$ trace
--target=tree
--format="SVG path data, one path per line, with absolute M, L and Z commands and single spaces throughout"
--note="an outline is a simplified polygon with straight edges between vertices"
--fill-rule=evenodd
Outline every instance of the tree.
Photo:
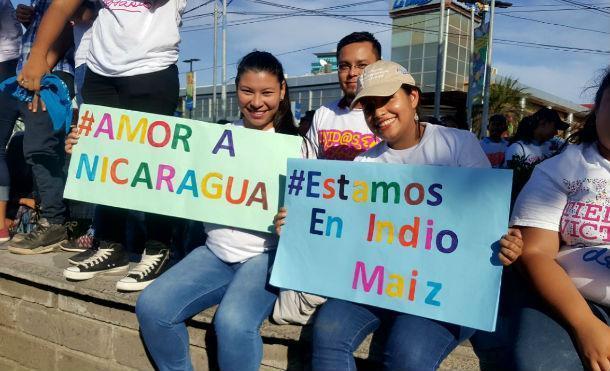
M 500 114 L 517 118 L 521 115 L 521 99 L 529 96 L 524 87 L 520 86 L 518 80 L 510 77 L 506 77 L 496 81 L 491 84 L 490 88 L 489 115 Z M 476 133 L 480 132 L 482 115 L 482 104 L 473 106 L 473 131 Z

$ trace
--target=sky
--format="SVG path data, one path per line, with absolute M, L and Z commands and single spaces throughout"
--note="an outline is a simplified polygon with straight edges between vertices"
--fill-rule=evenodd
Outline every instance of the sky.
M 577 103 L 590 103 L 595 89 L 586 89 L 595 84 L 604 68 L 610 65 L 610 0 L 543 0 L 523 1 L 515 0 L 511 9 L 497 9 L 493 39 L 512 40 L 520 44 L 494 43 L 493 64 L 500 75 L 516 78 L 523 83 Z M 391 59 L 391 37 L 389 12 L 390 0 L 309 0 L 305 1 L 285 0 L 233 0 L 229 2 L 227 21 L 227 80 L 233 80 L 236 72 L 236 64 L 242 56 L 255 49 L 268 51 L 278 56 L 288 76 L 309 74 L 311 62 L 317 62 L 313 52 L 334 50 L 337 40 L 354 31 L 372 31 L 382 44 L 383 59 Z M 189 0 L 183 19 L 180 59 L 200 58 L 192 67 L 197 71 L 197 85 L 206 85 L 212 82 L 213 39 L 212 21 L 213 2 L 205 5 L 209 0 Z M 301 12 L 283 9 L 272 4 L 317 10 L 332 7 L 337 8 L 325 12 L 344 17 L 311 16 Z M 523 46 L 523 42 L 604 51 L 608 53 L 594 53 L 578 50 L 571 51 Z M 354 22 L 344 16 L 363 18 L 378 23 L 373 25 Z M 182 84 L 189 64 L 179 63 Z M 584 4 L 602 10 L 586 9 L 574 4 Z M 220 34 L 217 64 L 221 64 Z M 220 84 L 221 75 L 219 67 L 218 80 Z M 292 16 L 278 17 L 287 13 Z M 19 0 L 14 4 L 26 1 Z
M 579 6 L 569 4 L 570 0 L 550 0 L 520 1 L 516 0 L 510 9 L 498 9 L 494 29 L 494 38 L 524 42 L 608 51 L 605 55 L 576 51 L 554 50 L 496 43 L 494 47 L 493 64 L 501 75 L 514 77 L 525 84 L 578 103 L 591 102 L 594 91 L 585 88 L 594 84 L 602 69 L 610 64 L 610 0 L 598 0 L 586 2 L 593 7 L 608 7 L 601 10 L 607 13 L 594 10 L 579 10 Z M 391 33 L 388 26 L 363 24 L 343 19 L 300 15 L 228 27 L 227 36 L 227 63 L 236 63 L 241 56 L 255 49 L 268 51 L 277 55 L 323 44 L 327 45 L 278 56 L 287 74 L 293 76 L 309 73 L 311 62 L 317 62 L 313 52 L 334 50 L 337 40 L 353 31 L 373 31 L 382 44 L 383 58 L 391 58 Z M 211 29 L 200 29 L 210 26 L 213 20 L 212 16 L 192 17 L 213 12 L 213 4 L 185 13 L 182 35 L 183 39 L 181 57 L 203 59 L 194 65 L 194 69 L 202 69 L 212 66 L 213 34 Z M 228 12 L 241 12 L 250 14 L 228 14 L 228 24 L 251 18 L 264 16 L 255 13 L 285 13 L 289 11 L 261 3 L 273 3 L 309 9 L 318 9 L 360 3 L 364 1 L 326 0 L 291 1 L 287 0 L 264 1 L 254 0 L 233 0 L 228 7 Z M 391 23 L 388 13 L 389 1 L 379 0 L 326 12 L 362 18 L 385 24 Z M 198 85 L 211 83 L 212 78 L 211 69 L 198 71 Z M 188 2 L 187 11 L 206 1 L 198 0 Z M 226 76 L 231 80 L 235 75 L 235 65 L 230 65 Z M 188 65 L 181 63 L 180 72 L 187 71 Z M 515 17 L 529 18 L 548 23 L 546 24 Z M 594 31 L 569 28 L 564 26 L 590 29 Z

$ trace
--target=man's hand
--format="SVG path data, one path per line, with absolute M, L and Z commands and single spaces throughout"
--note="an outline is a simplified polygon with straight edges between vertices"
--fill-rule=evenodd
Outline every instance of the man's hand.
M 34 7 L 32 6 L 28 6 L 23 4 L 19 4 L 16 9 L 16 17 L 17 19 L 23 26 L 27 28 L 30 24 L 32 20 L 34 13 Z

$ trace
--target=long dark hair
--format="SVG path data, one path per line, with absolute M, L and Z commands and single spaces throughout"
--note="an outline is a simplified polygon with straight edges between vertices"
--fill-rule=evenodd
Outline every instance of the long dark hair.
M 603 74 L 595 96 L 594 106 L 586 117 L 583 127 L 568 137 L 568 142 L 578 144 L 585 143 L 592 143 L 598 141 L 598 134 L 596 128 L 596 114 L 601 104 L 601 101 L 604 93 L 610 86 L 610 67 L 608 67 Z
M 237 69 L 237 74 L 235 78 L 236 88 L 243 74 L 250 71 L 255 72 L 266 72 L 274 75 L 277 79 L 280 85 L 285 84 L 285 93 L 284 97 L 280 102 L 278 109 L 273 120 L 273 125 L 275 132 L 284 134 L 295 135 L 299 135 L 298 129 L 295 124 L 291 108 L 289 93 L 289 89 L 285 79 L 283 68 L 278 59 L 270 53 L 262 51 L 253 51 L 242 58 Z
M 412 91 L 417 91 L 418 95 L 418 103 L 415 109 L 416 115 L 416 120 L 415 120 L 417 128 L 417 135 L 418 139 L 421 139 L 421 126 L 420 122 L 421 112 L 420 106 L 421 106 L 422 93 L 419 87 L 411 85 L 405 84 L 404 83 L 401 87 L 406 93 L 408 96 L 411 95 Z
M 531 116 L 524 116 L 520 121 L 518 125 L 517 129 L 515 133 L 509 140 L 509 144 L 512 144 L 518 141 L 521 141 L 525 143 L 529 143 L 533 141 L 533 134 L 536 127 L 536 124 Z

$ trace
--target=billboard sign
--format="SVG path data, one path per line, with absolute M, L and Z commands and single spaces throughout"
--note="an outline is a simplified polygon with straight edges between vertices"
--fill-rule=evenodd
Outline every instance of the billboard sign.
M 421 6 L 433 4 L 439 4 L 441 0 L 390 0 L 390 12 L 414 8 Z

